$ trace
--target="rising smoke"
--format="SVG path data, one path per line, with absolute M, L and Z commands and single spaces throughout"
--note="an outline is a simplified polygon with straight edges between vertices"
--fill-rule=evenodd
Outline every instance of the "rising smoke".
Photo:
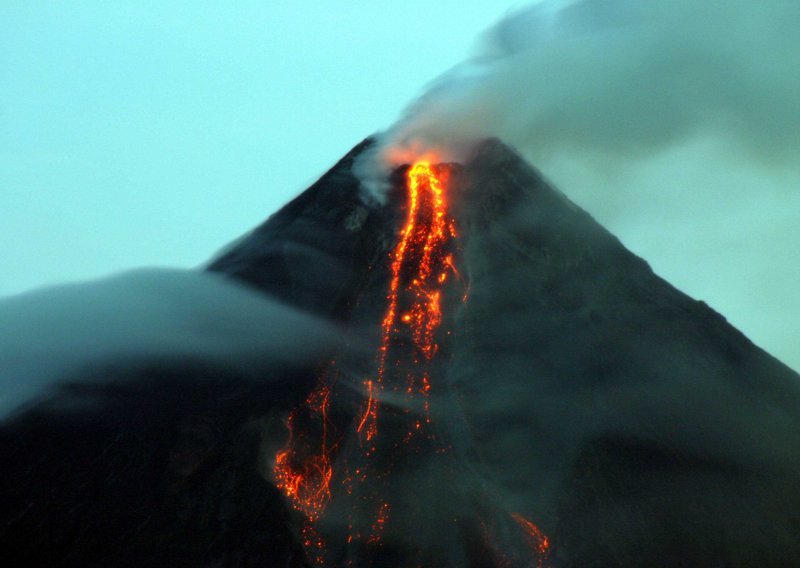
M 792 250 L 800 238 L 800 229 L 790 213 L 800 207 L 800 177 L 796 157 L 800 151 L 800 76 L 794 67 L 800 48 L 800 4 L 790 0 L 693 2 L 689 0 L 545 0 L 509 14 L 485 33 L 472 56 L 434 81 L 381 136 L 374 153 L 357 164 L 364 183 L 380 198 L 387 169 L 426 153 L 443 160 L 463 161 L 477 140 L 495 136 L 512 145 L 566 193 L 622 239 L 628 247 L 651 262 L 659 273 L 692 296 L 703 298 L 764 347 L 797 369 L 800 357 L 790 336 L 800 311 L 798 257 Z
M 405 111 L 400 120 L 383 135 L 379 152 L 384 162 L 394 166 L 407 161 L 407 157 L 434 150 L 446 159 L 461 159 L 475 141 L 495 135 L 526 153 L 536 164 L 561 151 L 599 154 L 609 160 L 649 155 L 701 132 L 721 133 L 745 149 L 754 160 L 788 161 L 800 151 L 800 115 L 796 112 L 800 81 L 794 65 L 800 49 L 800 5 L 790 0 L 770 0 L 763 2 L 713 0 L 700 3 L 687 0 L 581 0 L 570 2 L 550 0 L 516 11 L 487 31 L 474 55 L 433 82 L 427 91 Z

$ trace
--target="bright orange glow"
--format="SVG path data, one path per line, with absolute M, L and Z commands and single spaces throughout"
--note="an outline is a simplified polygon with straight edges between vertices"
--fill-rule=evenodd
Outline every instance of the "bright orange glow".
M 421 140 L 410 140 L 400 145 L 395 144 L 389 147 L 384 150 L 381 157 L 385 165 L 392 168 L 406 164 L 417 164 L 421 163 L 434 164 L 442 163 L 450 160 L 452 157 L 451 153 L 443 151 L 441 148 L 433 148 L 427 143 Z
M 435 359 L 440 350 L 442 311 L 450 280 L 468 287 L 455 267 L 455 223 L 447 208 L 447 168 L 432 166 L 428 161 L 417 161 L 407 171 L 405 215 L 396 244 L 389 256 L 389 282 L 374 375 L 363 380 L 362 396 L 352 425 L 332 424 L 329 417 L 332 400 L 339 400 L 334 384 L 327 372 L 304 403 L 293 411 L 288 417 L 289 441 L 276 455 L 273 472 L 275 483 L 305 520 L 300 536 L 309 561 L 319 566 L 326 566 L 326 542 L 320 533 L 318 522 L 323 518 L 338 489 L 352 500 L 348 534 L 341 545 L 359 547 L 381 547 L 383 535 L 390 524 L 391 504 L 382 493 L 383 482 L 391 476 L 392 461 L 385 454 L 393 455 L 401 448 L 410 453 L 425 451 L 444 453 L 450 448 L 446 440 L 437 440 L 431 425 L 430 396 L 437 388 Z M 538 566 L 542 566 L 549 549 L 548 540 L 535 525 L 520 515 L 514 514 L 512 519 L 523 529 L 520 535 L 534 554 Z M 382 406 L 383 393 L 405 397 L 409 410 L 404 413 Z M 381 412 L 394 412 L 393 425 L 400 418 L 406 430 L 397 432 L 394 428 L 380 435 Z M 343 455 L 337 456 L 340 444 L 345 448 L 343 428 L 353 428 L 360 444 L 347 445 Z M 352 395 L 348 389 L 345 400 Z
M 379 476 L 369 460 L 377 449 L 381 393 L 388 389 L 412 397 L 423 396 L 423 420 L 409 413 L 407 431 L 398 442 L 407 444 L 413 436 L 424 436 L 425 426 L 430 423 L 428 394 L 433 390 L 429 366 L 439 349 L 435 334 L 442 321 L 442 290 L 450 272 L 457 275 L 450 250 L 452 241 L 456 235 L 454 222 L 448 213 L 445 197 L 446 177 L 427 162 L 416 162 L 408 171 L 406 181 L 407 196 L 405 220 L 399 233 L 397 244 L 390 254 L 390 280 L 386 298 L 387 306 L 381 325 L 381 342 L 377 355 L 377 371 L 374 377 L 364 380 L 364 400 L 354 426 L 362 442 L 362 454 L 367 460 L 353 470 L 344 462 L 340 484 L 348 495 L 353 495 L 354 483 L 364 484 Z M 314 527 L 332 499 L 333 452 L 339 448 L 330 439 L 328 411 L 330 407 L 332 387 L 324 376 L 303 405 L 292 412 L 287 421 L 290 437 L 285 447 L 276 454 L 273 474 L 277 485 L 306 520 L 301 536 L 309 559 L 324 566 L 325 543 Z M 390 504 L 386 502 L 371 502 L 367 499 L 358 505 L 374 511 L 374 521 L 365 536 L 367 545 L 380 546 L 381 536 L 389 519 Z M 351 528 L 347 543 L 363 538 Z M 387 369 L 390 363 L 394 375 L 387 377 Z M 372 500 L 376 495 L 374 491 L 367 491 Z M 397 378 L 395 370 L 400 370 L 404 375 Z
M 374 385 L 370 382 L 367 386 L 367 400 L 364 405 L 358 429 L 367 442 L 373 440 L 378 432 L 378 417 L 379 405 L 376 398 L 384 387 L 387 360 L 392 345 L 402 331 L 397 325 L 399 302 L 410 302 L 400 320 L 411 328 L 413 343 L 417 352 L 430 361 L 439 349 L 435 339 L 435 332 L 441 323 L 441 288 L 446 280 L 446 270 L 453 269 L 452 255 L 447 253 L 448 244 L 456 235 L 454 222 L 448 213 L 445 197 L 445 177 L 436 172 L 429 162 L 419 161 L 410 168 L 407 175 L 408 209 L 405 223 L 400 233 L 400 239 L 391 256 L 391 277 L 387 300 L 388 307 L 382 323 L 382 339 L 379 355 L 378 371 Z M 416 372 L 420 359 L 414 355 L 412 368 L 408 372 L 406 393 L 427 395 L 430 390 L 427 374 Z M 403 276 L 408 274 L 410 268 L 412 276 L 409 282 L 403 283 Z M 398 385 L 393 385 L 393 390 L 398 390 Z
M 318 449 L 315 442 L 306 437 L 301 440 L 295 440 L 294 425 L 298 410 L 289 415 L 287 426 L 291 435 L 284 449 L 277 453 L 273 470 L 276 484 L 290 499 L 295 509 L 305 514 L 312 523 L 320 517 L 331 498 L 330 482 L 333 474 L 328 437 L 328 411 L 330 403 L 330 388 L 323 383 L 306 400 L 304 408 L 317 418 L 322 430 Z
M 378 511 L 376 519 L 372 526 L 372 533 L 368 540 L 368 544 L 372 544 L 374 545 L 380 543 L 382 533 L 387 522 L 390 509 L 390 505 L 387 503 L 382 503 Z
M 512 517 L 523 530 L 529 546 L 534 554 L 536 561 L 537 568 L 542 568 L 547 559 L 550 547 L 550 543 L 548 538 L 534 523 L 517 513 L 512 513 Z

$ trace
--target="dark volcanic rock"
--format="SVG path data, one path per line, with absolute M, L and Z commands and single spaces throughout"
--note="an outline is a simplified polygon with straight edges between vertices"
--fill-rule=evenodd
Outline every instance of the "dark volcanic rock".
M 451 196 L 459 232 L 458 264 L 468 292 L 466 301 L 451 293 L 443 304 L 451 333 L 441 345 L 434 417 L 451 451 L 438 461 L 401 459 L 402 472 L 391 486 L 395 499 L 416 500 L 399 541 L 364 563 L 405 566 L 414 558 L 428 558 L 427 566 L 502 565 L 503 541 L 488 542 L 483 523 L 517 512 L 534 521 L 552 540 L 549 563 L 558 566 L 786 566 L 800 563 L 800 377 L 754 345 L 713 310 L 673 288 L 503 144 L 487 140 L 463 166 L 452 166 Z M 101 370 L 120 377 L 113 387 L 95 385 L 91 375 L 73 377 L 73 388 L 91 395 L 96 404 L 75 409 L 43 404 L 2 423 L 0 430 L 0 546 L 8 565 L 93 566 L 305 566 L 296 519 L 270 480 L 271 459 L 285 438 L 284 417 L 313 387 L 325 357 L 291 368 L 276 365 L 266 371 L 271 380 L 257 381 L 204 360 L 159 360 Z M 353 160 L 371 144 L 366 140 L 304 193 L 215 259 L 208 269 L 245 283 L 285 302 L 359 330 L 377 330 L 385 301 L 387 261 L 403 206 L 402 193 L 391 193 L 387 206 L 365 199 L 352 170 Z M 362 372 L 361 345 L 344 349 L 335 356 Z
M 298 368 L 272 365 L 258 381 L 201 356 L 194 358 L 143 360 L 108 366 L 68 378 L 69 383 L 56 398 L 4 422 L 0 428 L 0 467 L 5 482 L 0 486 L 0 548 L 8 565 L 77 566 L 303 566 L 306 561 L 292 528 L 285 502 L 268 479 L 274 449 L 285 441 L 284 417 L 314 386 L 322 360 L 307 361 Z M 331 319 L 344 320 L 366 282 L 371 264 L 384 254 L 393 229 L 385 209 L 365 206 L 359 196 L 359 184 L 350 171 L 353 157 L 370 144 L 363 142 L 313 186 L 211 263 L 210 270 L 245 282 L 282 301 Z M 74 398 L 93 402 L 74 408 L 60 401 Z M 104 377 L 105 386 L 94 384 L 96 374 Z
M 487 142 L 465 168 L 461 220 L 464 267 L 470 283 L 469 299 L 459 310 L 449 380 L 459 394 L 471 436 L 462 440 L 464 451 L 506 503 L 528 512 L 554 540 L 554 564 L 574 566 L 697 566 L 792 565 L 800 561 L 799 517 L 800 495 L 800 377 L 752 343 L 704 303 L 693 300 L 669 285 L 585 213 L 552 188 L 532 169 L 498 142 Z
M 0 490 L 0 540 L 5 561 L 12 566 L 273 566 L 276 556 L 284 559 L 280 566 L 303 566 L 302 554 L 288 529 L 288 515 L 275 489 L 260 476 L 255 466 L 262 435 L 254 415 L 267 413 L 279 402 L 293 397 L 286 389 L 257 389 L 225 370 L 174 361 L 174 365 L 128 370 L 129 384 L 93 393 L 105 403 L 81 411 L 38 408 L 4 425 L 0 434 L 0 452 L 4 482 Z
M 356 147 L 318 181 L 211 263 L 207 270 L 228 275 L 268 292 L 285 301 L 322 315 L 346 319 L 354 301 L 365 287 L 365 275 L 388 249 L 393 235 L 394 217 L 387 209 L 365 203 L 359 181 L 352 173 L 353 160 L 372 143 L 368 138 Z

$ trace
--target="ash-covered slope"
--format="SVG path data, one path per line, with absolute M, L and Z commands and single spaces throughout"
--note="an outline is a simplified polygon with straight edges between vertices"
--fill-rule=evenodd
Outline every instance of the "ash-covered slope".
M 403 468 L 375 491 L 392 492 L 394 507 L 383 549 L 337 551 L 362 565 L 490 566 L 508 561 L 503 533 L 485 530 L 501 514 L 524 515 L 549 536 L 549 554 L 526 559 L 554 566 L 793 565 L 800 556 L 797 511 L 800 504 L 800 377 L 747 340 L 714 311 L 674 289 L 499 141 L 486 141 L 464 165 L 450 165 L 449 198 L 458 231 L 458 268 L 466 295 L 449 293 L 441 305 L 448 333 L 437 356 L 431 415 L 448 450 L 435 459 L 421 452 L 406 457 Z M 265 365 L 254 377 L 214 363 L 197 353 L 193 360 L 145 357 L 69 378 L 92 393 L 92 406 L 41 405 L 1 424 L 0 460 L 5 482 L 0 490 L 0 542 L 6 558 L 18 563 L 63 566 L 306 566 L 297 518 L 274 485 L 272 462 L 286 438 L 285 416 L 312 391 L 324 364 L 335 357 L 342 376 L 356 386 L 370 367 L 389 286 L 389 258 L 405 206 L 401 171 L 385 206 L 364 198 L 351 164 L 371 144 L 366 140 L 308 190 L 213 261 L 209 269 L 349 329 L 350 340 L 297 366 Z M 338 405 L 336 420 L 346 424 L 357 413 L 357 402 Z M 112 388 L 92 386 L 100 372 L 122 376 Z M 404 511 L 413 526 L 391 531 L 391 522 L 402 522 Z
M 270 473 L 274 450 L 284 442 L 286 414 L 307 396 L 323 363 L 336 347 L 327 337 L 333 329 L 357 352 L 359 343 L 340 326 L 368 278 L 369 266 L 388 248 L 395 224 L 385 209 L 361 205 L 358 181 L 351 172 L 352 157 L 370 143 L 365 141 L 308 190 L 210 264 L 211 273 L 247 285 L 275 300 L 314 315 L 304 320 L 329 328 L 269 332 L 263 327 L 293 325 L 302 319 L 280 316 L 252 329 L 257 336 L 246 342 L 249 352 L 262 340 L 265 354 L 282 348 L 283 357 L 254 359 L 231 366 L 227 352 L 244 351 L 219 340 L 228 325 L 231 343 L 243 332 L 238 321 L 203 321 L 228 305 L 229 298 L 208 298 L 217 304 L 173 325 L 154 330 L 153 339 L 133 351 L 124 349 L 116 360 L 103 348 L 79 361 L 49 389 L 10 416 L 0 416 L 0 548 L 10 565 L 89 566 L 303 566 L 307 564 L 282 497 L 273 485 Z M 147 289 L 150 278 L 138 285 L 136 274 L 121 287 L 104 283 L 70 287 L 66 322 L 39 335 L 43 343 L 53 336 L 76 334 L 103 346 L 109 331 L 96 323 L 126 317 L 147 294 L 169 294 L 163 303 L 170 313 L 186 313 L 186 296 L 199 294 L 172 286 Z M 34 366 L 8 352 L 9 359 L 0 358 L 0 377 L 4 389 L 14 390 L 24 378 L 16 370 Z M 83 317 L 98 292 L 105 297 L 102 317 Z M 157 341 L 160 332 L 178 327 L 185 336 L 178 341 Z M 26 296 L 27 304 L 53 304 L 53 293 Z M 0 315 L 23 318 L 31 312 L 13 305 Z M 268 301 L 238 319 L 248 319 L 271 309 Z M 247 309 L 241 292 L 222 289 L 236 300 L 238 310 Z M 29 328 L 30 323 L 3 321 L 8 329 Z M 52 349 L 31 350 L 33 357 L 50 357 Z M 117 310 L 109 301 L 116 296 L 126 309 Z M 146 319 L 133 319 L 137 328 L 152 323 Z M 286 345 L 286 338 L 299 336 L 296 346 Z M 36 325 L 49 326 L 46 317 L 38 317 Z M 144 326 L 132 335 L 149 333 Z M 286 308 L 274 307 L 279 316 Z
M 353 304 L 365 285 L 366 275 L 370 269 L 390 247 L 397 215 L 388 209 L 365 203 L 359 181 L 352 172 L 353 160 L 373 143 L 368 138 L 353 149 L 317 182 L 258 227 L 237 241 L 211 262 L 207 269 L 248 283 L 289 303 L 318 314 L 339 319 L 347 319 Z
M 554 542 L 556 566 L 796 565 L 800 560 L 798 509 L 800 502 L 800 376 L 757 347 L 710 308 L 672 288 L 585 213 L 544 182 L 541 176 L 498 142 L 488 142 L 464 168 L 460 218 L 463 229 L 464 265 L 470 284 L 469 300 L 459 308 L 450 381 L 458 391 L 470 434 L 461 444 L 482 475 L 512 507 L 524 505 Z

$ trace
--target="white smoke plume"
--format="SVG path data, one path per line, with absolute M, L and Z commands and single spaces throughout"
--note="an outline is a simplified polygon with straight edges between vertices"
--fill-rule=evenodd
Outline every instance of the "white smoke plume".
M 485 33 L 472 56 L 434 81 L 388 130 L 382 133 L 372 154 L 356 165 L 365 186 L 380 199 L 387 170 L 421 157 L 463 162 L 475 141 L 494 136 L 515 147 L 563 191 L 624 241 L 626 246 L 652 263 L 655 270 L 690 295 L 707 301 L 759 344 L 797 369 L 800 364 L 793 331 L 800 313 L 800 257 L 796 245 L 800 238 L 795 212 L 800 208 L 800 74 L 796 69 L 800 48 L 800 4 L 794 0 L 572 0 L 544 0 L 511 13 Z
M 510 14 L 487 32 L 474 55 L 433 82 L 429 88 L 381 138 L 378 150 L 383 167 L 406 163 L 410 157 L 432 153 L 444 159 L 460 159 L 474 141 L 495 135 L 524 152 L 537 164 L 556 152 L 589 152 L 611 159 L 649 154 L 702 132 L 720 132 L 758 160 L 789 161 L 800 151 L 800 113 L 796 112 L 800 93 L 800 74 L 795 70 L 800 49 L 800 4 L 792 0 L 712 0 L 701 2 L 689 0 L 547 0 Z

